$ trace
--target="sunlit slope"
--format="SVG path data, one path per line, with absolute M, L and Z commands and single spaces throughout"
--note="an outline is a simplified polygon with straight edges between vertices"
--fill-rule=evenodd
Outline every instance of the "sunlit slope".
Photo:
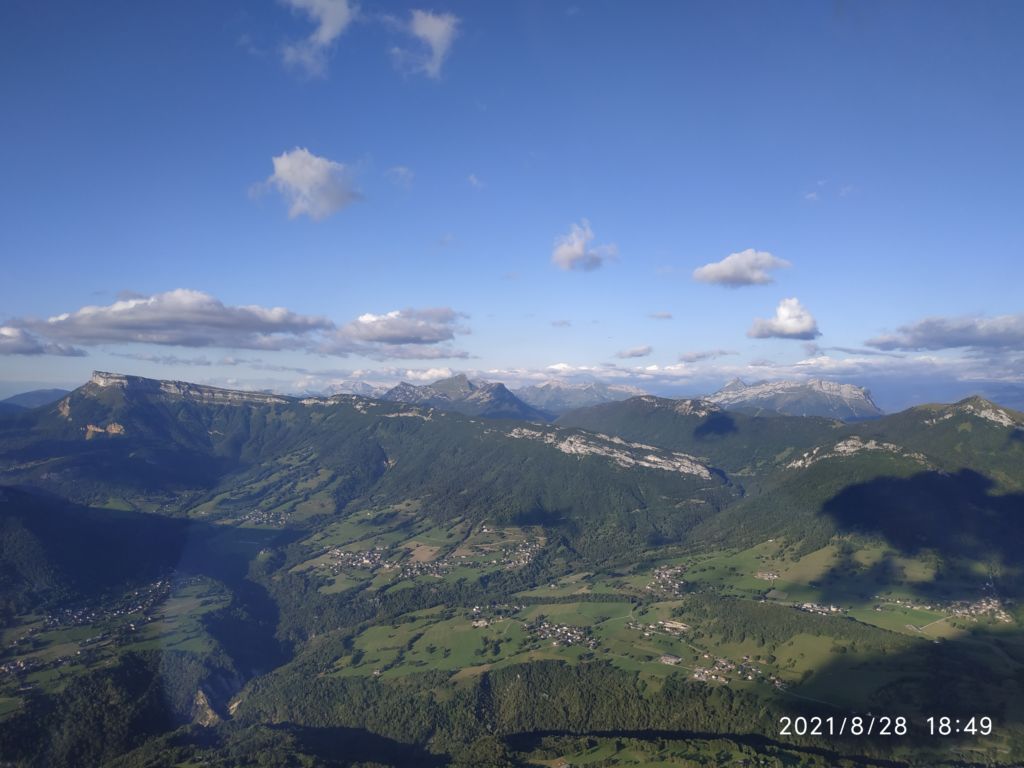
M 730 473 L 757 474 L 773 471 L 780 461 L 809 449 L 827 440 L 842 428 L 841 422 L 816 417 L 758 416 L 724 410 L 711 402 L 700 400 L 680 400 L 643 396 L 619 402 L 603 404 L 570 412 L 559 418 L 556 423 L 644 442 L 705 457 L 708 461 Z

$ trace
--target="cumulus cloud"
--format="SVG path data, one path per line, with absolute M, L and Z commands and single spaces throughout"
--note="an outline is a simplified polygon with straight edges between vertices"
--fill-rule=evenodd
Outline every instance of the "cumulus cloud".
M 797 298 L 788 298 L 781 300 L 772 319 L 756 319 L 747 334 L 750 338 L 781 338 L 810 340 L 820 335 L 816 320 L 800 303 Z
M 340 210 L 361 198 L 345 165 L 313 154 L 304 148 L 297 147 L 272 158 L 274 172 L 263 184 L 278 191 L 289 204 L 289 218 L 306 215 L 315 220 L 320 220 Z
M 461 322 L 465 315 L 447 307 L 436 308 L 396 310 L 382 314 L 365 313 L 340 330 L 349 337 L 363 341 L 379 342 L 391 344 L 430 344 L 453 339 L 456 332 L 465 332 Z
M 600 268 L 607 261 L 617 256 L 618 250 L 616 244 L 610 244 L 591 247 L 590 243 L 595 238 L 588 220 L 584 219 L 579 224 L 574 223 L 568 233 L 557 238 L 551 258 L 552 262 L 561 269 L 590 271 Z
M 652 353 L 653 349 L 650 345 L 643 345 L 622 350 L 616 353 L 615 357 L 622 359 L 627 359 L 645 357 Z
M 405 380 L 414 381 L 432 382 L 440 379 L 449 378 L 454 375 L 452 369 L 446 367 L 444 368 L 416 369 L 411 369 L 404 371 L 401 378 Z
M 694 270 L 693 277 L 696 281 L 732 287 L 769 284 L 775 281 L 769 273 L 770 270 L 792 266 L 789 262 L 766 251 L 757 251 L 752 248 L 728 255 L 721 261 L 707 264 Z
M 689 363 L 699 362 L 699 361 L 716 359 L 725 356 L 734 355 L 738 352 L 722 349 L 716 349 L 712 350 L 707 350 L 684 353 L 680 354 L 678 358 L 680 362 Z
M 313 76 L 325 75 L 327 55 L 336 40 L 352 22 L 357 12 L 356 6 L 347 0 L 281 0 L 294 10 L 303 12 L 317 25 L 312 34 L 304 40 L 286 45 L 283 49 L 283 57 L 286 64 L 300 67 Z
M 441 14 L 415 9 L 411 13 L 409 22 L 397 24 L 405 32 L 417 39 L 419 44 L 415 50 L 395 46 L 391 51 L 397 66 L 405 70 L 422 73 L 435 79 L 440 77 L 443 64 L 458 33 L 460 21 L 455 15 L 448 13 Z
M 466 358 L 470 355 L 445 343 L 452 341 L 456 334 L 468 334 L 469 329 L 465 324 L 466 315 L 447 307 L 419 309 L 408 308 L 380 314 L 366 313 L 329 334 L 319 351 L 329 354 L 358 354 L 375 359 L 431 359 Z
M 661 320 L 670 320 L 674 317 L 671 312 L 654 312 L 649 315 L 652 319 Z
M 865 345 L 882 350 L 936 350 L 966 348 L 978 350 L 1024 350 L 1024 314 L 989 317 L 975 316 L 950 318 L 944 317 L 926 318 L 910 325 L 900 327 L 895 334 L 887 334 L 866 341 Z
M 147 344 L 196 348 L 250 349 L 271 351 L 292 350 L 343 357 L 358 355 L 377 360 L 402 359 L 438 360 L 471 358 L 469 353 L 451 345 L 456 335 L 468 334 L 467 315 L 447 307 L 410 308 L 378 314 L 368 312 L 341 326 L 326 317 L 303 315 L 281 307 L 231 306 L 200 290 L 178 289 L 153 295 L 117 301 L 109 305 L 85 307 L 45 319 L 15 319 L 0 327 L 0 355 L 85 355 L 70 343 L 91 346 L 105 344 Z M 114 350 L 109 353 L 131 359 L 166 365 L 193 366 L 247 365 L 268 370 L 260 359 L 232 356 L 215 359 Z
M 333 323 L 326 318 L 301 315 L 281 307 L 229 306 L 207 293 L 186 289 L 177 289 L 148 297 L 123 300 L 104 306 L 86 306 L 74 312 L 61 314 L 44 321 L 28 322 L 31 329 L 51 339 L 87 345 L 121 342 L 147 343 L 188 347 L 227 347 L 271 350 L 302 347 L 305 335 L 333 328 Z
M 0 326 L 0 355 L 24 355 L 28 356 L 43 355 L 68 356 L 78 357 L 87 355 L 83 350 L 70 346 L 41 340 L 21 327 L 9 326 Z

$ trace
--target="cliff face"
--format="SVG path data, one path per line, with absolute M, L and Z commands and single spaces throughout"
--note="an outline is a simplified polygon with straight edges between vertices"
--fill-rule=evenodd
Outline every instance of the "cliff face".
M 175 381 L 156 380 L 116 373 L 93 371 L 90 383 L 100 388 L 117 387 L 129 391 L 168 395 L 209 403 L 258 404 L 283 404 L 292 402 L 292 398 L 266 393 L 239 391 Z

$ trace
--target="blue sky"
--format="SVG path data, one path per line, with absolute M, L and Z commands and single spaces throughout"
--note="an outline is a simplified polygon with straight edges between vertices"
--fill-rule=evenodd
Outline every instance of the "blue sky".
M 75 384 L 94 368 L 283 391 L 326 388 L 348 379 L 423 380 L 456 369 L 509 382 L 594 376 L 666 394 L 714 390 L 732 375 L 753 379 L 820 376 L 869 385 L 887 407 L 974 391 L 1002 392 L 1024 383 L 1024 318 L 1022 314 L 1024 73 L 1018 58 L 1024 6 L 1016 2 L 790 3 L 346 3 L 340 0 L 60 3 L 10 1 L 0 6 L 0 95 L 4 108 L 0 187 L 0 393 L 42 383 Z M 694 271 L 737 255 L 697 280 Z

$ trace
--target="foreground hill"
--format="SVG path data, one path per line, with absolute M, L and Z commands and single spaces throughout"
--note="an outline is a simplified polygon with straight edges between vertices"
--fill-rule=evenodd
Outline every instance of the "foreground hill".
M 830 439 L 842 425 L 838 422 L 822 418 L 771 416 L 755 416 L 740 412 L 727 411 L 720 406 L 707 400 L 691 399 L 675 400 L 647 395 L 569 412 L 558 419 L 556 423 L 693 453 L 732 474 L 748 475 L 774 471 L 779 465 L 778 456 L 803 452 Z
M 844 529 L 883 533 L 914 549 L 938 546 L 1007 557 L 1003 542 L 1022 536 L 1018 495 L 1024 488 L 1024 415 L 975 397 L 950 405 L 921 406 L 870 421 L 850 424 L 811 417 L 755 416 L 723 410 L 707 401 L 673 400 L 645 397 L 574 411 L 557 422 L 691 453 L 727 470 L 733 479 L 751 491 L 722 515 L 706 521 L 692 535 L 699 539 L 707 536 L 720 545 L 749 545 L 776 535 L 804 541 L 804 547 L 819 546 Z
M 693 522 L 692 515 L 716 509 L 733 494 L 725 477 L 685 453 L 629 443 L 562 427 L 484 422 L 433 408 L 372 400 L 350 395 L 300 399 L 101 373 L 48 410 L 38 411 L 0 427 L 0 481 L 38 487 L 78 503 L 110 505 L 182 515 L 199 508 L 203 516 L 262 516 L 287 523 L 336 514 L 358 499 L 373 498 L 379 503 L 416 498 L 438 519 L 467 515 L 516 522 L 542 522 L 565 530 L 579 546 L 624 552 L 631 542 L 649 536 L 675 536 Z

